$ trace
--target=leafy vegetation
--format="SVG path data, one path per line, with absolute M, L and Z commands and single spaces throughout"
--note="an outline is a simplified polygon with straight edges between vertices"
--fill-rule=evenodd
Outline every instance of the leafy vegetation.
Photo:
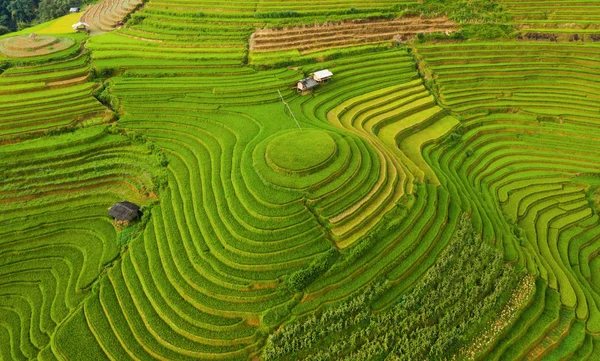
M 420 360 L 424 359 L 437 360 L 449 358 L 474 337 L 485 321 L 497 317 L 515 288 L 521 275 L 512 266 L 505 264 L 501 253 L 482 243 L 481 239 L 474 231 L 468 218 L 464 216 L 460 220 L 456 233 L 436 262 L 417 283 L 412 290 L 404 295 L 388 310 L 375 313 L 369 308 L 373 301 L 390 289 L 390 281 L 380 281 L 369 286 L 357 295 L 337 305 L 329 307 L 325 310 L 288 324 L 271 336 L 264 352 L 264 360 L 378 360 L 389 359 Z
M 0 3 L 0 35 L 13 31 L 23 29 L 33 25 L 48 21 L 64 15 L 68 13 L 71 7 L 80 7 L 88 3 L 90 0 L 2 0 Z

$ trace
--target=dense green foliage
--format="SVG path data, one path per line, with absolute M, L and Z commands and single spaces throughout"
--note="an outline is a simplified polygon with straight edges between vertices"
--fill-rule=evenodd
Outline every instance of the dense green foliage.
M 457 33 L 452 35 L 450 39 L 488 39 L 505 38 L 515 31 L 514 27 L 510 22 L 511 17 L 509 13 L 505 11 L 501 0 L 429 0 L 420 2 L 415 8 L 409 7 L 412 11 L 416 11 L 426 16 L 436 16 L 445 15 L 463 25 L 461 30 Z
M 89 0 L 0 0 L 0 35 L 8 32 L 22 29 L 32 25 L 51 20 L 61 16 L 67 14 L 71 7 L 79 7 L 91 1 Z
M 355 296 L 339 304 L 286 325 L 271 337 L 265 349 L 264 360 L 294 360 L 298 359 L 315 361 L 336 360 L 440 360 L 448 358 L 469 342 L 488 319 L 496 318 L 518 283 L 520 275 L 512 266 L 505 264 L 501 253 L 482 243 L 480 236 L 475 233 L 468 218 L 463 216 L 456 232 L 447 247 L 434 264 L 409 292 L 404 295 L 388 310 L 377 313 L 369 310 L 373 300 L 383 295 L 390 287 L 388 280 L 372 284 Z

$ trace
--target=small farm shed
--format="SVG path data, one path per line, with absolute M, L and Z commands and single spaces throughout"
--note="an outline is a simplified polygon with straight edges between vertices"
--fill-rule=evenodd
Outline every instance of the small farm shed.
M 329 81 L 332 78 L 333 74 L 333 73 L 326 69 L 325 70 L 321 70 L 314 73 L 313 75 L 313 79 L 318 82 L 321 83 Z
M 80 10 L 80 8 L 78 7 L 73 7 L 69 9 L 69 13 L 78 13 Z
M 319 85 L 315 79 L 309 77 L 298 81 L 297 86 L 297 91 L 303 93 L 301 94 L 306 94 L 312 92 L 313 89 Z
M 89 29 L 89 25 L 86 23 L 82 22 L 78 22 L 78 23 L 72 25 L 72 28 L 77 31 L 86 31 Z
M 118 202 L 113 205 L 109 210 L 109 215 L 120 221 L 131 221 L 139 217 L 141 213 L 140 211 L 140 207 L 135 204 L 128 201 L 121 201 L 123 202 Z

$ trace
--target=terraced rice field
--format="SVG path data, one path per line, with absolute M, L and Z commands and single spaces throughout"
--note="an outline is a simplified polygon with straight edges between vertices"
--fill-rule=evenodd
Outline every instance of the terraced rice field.
M 449 33 L 458 29 L 455 23 L 445 18 L 437 18 L 425 19 L 418 17 L 412 18 L 408 17 L 391 20 L 367 21 L 348 21 L 335 24 L 327 24 L 308 27 L 294 27 L 282 29 L 265 29 L 253 33 L 250 43 L 250 50 L 257 52 L 296 50 L 302 54 L 330 49 L 355 45 L 361 45 L 388 42 L 394 40 L 400 42 L 415 40 L 419 33 L 428 33 L 445 32 Z
M 94 33 L 110 31 L 121 25 L 124 18 L 138 6 L 142 4 L 142 0 L 104 0 L 89 8 L 79 20 L 89 25 L 90 31 L 94 32 Z
M 504 43 L 491 48 L 482 45 L 422 46 L 418 51 L 433 72 L 442 103 L 462 114 L 464 131 L 461 144 L 445 150 L 438 146 L 430 146 L 425 151 L 426 157 L 437 164 L 439 172 L 456 195 L 475 210 L 482 230 L 503 249 L 508 257 L 525 266 L 531 273 L 536 274 L 558 292 L 553 305 L 557 311 L 551 318 L 532 321 L 540 326 L 525 334 L 528 341 L 515 341 L 514 350 L 520 343 L 518 354 L 539 358 L 552 348 L 563 345 L 562 341 L 577 329 L 583 341 L 583 327 L 572 328 L 562 322 L 585 322 L 585 329 L 592 334 L 598 333 L 598 289 L 593 277 L 596 252 L 592 251 L 598 223 L 597 208 L 588 201 L 590 188 L 595 189 L 594 174 L 598 173 L 593 158 L 599 110 L 594 91 L 587 94 L 588 84 L 592 89 L 598 85 L 593 72 L 587 73 L 597 59 L 597 47 L 591 45 L 572 47 L 562 44 L 540 44 Z M 519 240 L 514 237 L 499 239 L 505 221 L 520 229 Z M 496 206 L 490 207 L 469 194 L 482 194 L 481 198 L 491 200 Z M 556 304 L 573 311 L 563 315 Z
M 575 3 L 569 12 L 557 1 L 502 1 L 518 30 L 509 38 L 492 40 L 449 38 L 470 23 L 435 17 L 415 16 L 417 1 L 268 1 L 150 0 L 134 12 L 140 2 L 104 1 L 90 8 L 82 19 L 106 34 L 75 34 L 69 48 L 4 60 L 0 82 L 0 360 L 262 360 L 275 332 L 310 323 L 358 298 L 364 305 L 352 323 L 367 314 L 381 315 L 413 301 L 423 279 L 431 279 L 431 270 L 444 267 L 445 254 L 461 236 L 463 220 L 468 218 L 484 243 L 500 250 L 499 268 L 519 275 L 509 294 L 496 296 L 480 315 L 474 309 L 452 320 L 457 326 L 472 325 L 475 331 L 455 336 L 456 353 L 442 356 L 458 360 L 597 360 L 600 353 L 600 162 L 600 47 L 590 41 L 570 41 L 565 22 L 576 22 L 576 14 L 597 12 L 592 2 Z M 128 225 L 113 221 L 106 209 L 124 199 L 142 206 L 142 218 Z M 334 77 L 305 97 L 296 92 L 295 82 L 320 69 L 330 69 Z M 342 330 L 330 342 L 358 360 L 358 345 L 350 346 Z M 527 31 L 542 32 L 563 34 L 555 39 L 519 40 Z M 361 292 L 386 284 L 367 304 Z M 594 15 L 581 20 L 591 40 Z M 448 315 L 438 315 L 422 322 L 430 326 Z M 546 14 L 542 26 L 534 21 L 540 10 Z
M 5 57 L 14 58 L 22 58 L 34 56 L 50 54 L 56 52 L 67 49 L 75 45 L 75 43 L 72 39 L 66 38 L 59 38 L 52 36 L 37 36 L 34 34 L 29 36 L 19 36 L 7 38 L 0 41 L 0 54 Z
M 559 34 L 579 34 L 580 38 L 585 38 L 589 41 L 599 41 L 600 39 L 594 36 L 600 33 L 600 17 L 598 16 L 600 9 L 600 4 L 593 1 L 577 1 L 571 2 L 547 0 L 518 1 L 508 0 L 502 0 L 502 3 L 524 30 L 529 31 L 549 32 Z
M 30 66 L 14 66 L 0 75 L 0 107 L 2 114 L 0 122 L 0 139 L 17 139 L 24 136 L 60 128 L 76 126 L 83 123 L 101 119 L 109 115 L 107 108 L 91 95 L 95 84 L 88 81 L 90 67 L 88 62 L 89 58 L 86 53 L 80 53 L 69 59 L 50 62 L 42 65 Z

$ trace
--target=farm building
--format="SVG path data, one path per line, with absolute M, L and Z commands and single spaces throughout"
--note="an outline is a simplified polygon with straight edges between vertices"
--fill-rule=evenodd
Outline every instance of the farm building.
M 131 221 L 138 218 L 141 213 L 140 211 L 140 207 L 135 204 L 128 201 L 121 201 L 123 202 L 118 202 L 113 205 L 109 210 L 109 214 L 117 220 L 122 221 Z
M 78 7 L 73 7 L 69 9 L 69 13 L 78 13 L 80 10 L 80 8 Z
M 312 78 L 308 77 L 298 81 L 297 86 L 297 91 L 303 93 L 301 94 L 306 94 L 312 92 L 313 89 L 319 85 L 317 81 Z
M 313 74 L 313 79 L 318 82 L 321 83 L 329 81 L 332 78 L 333 74 L 333 73 L 326 69 L 324 70 L 318 71 Z
M 82 22 L 78 22 L 78 23 L 72 25 L 72 28 L 77 31 L 88 31 L 89 27 L 90 26 L 86 23 Z

